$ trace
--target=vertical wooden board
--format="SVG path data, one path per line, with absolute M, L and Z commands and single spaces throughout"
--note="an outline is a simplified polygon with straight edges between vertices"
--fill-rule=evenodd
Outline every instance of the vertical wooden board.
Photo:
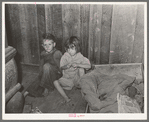
M 5 28 L 5 48 L 9 47 L 8 46 L 7 33 Z
M 71 20 L 69 12 L 70 6 L 70 5 L 63 4 L 62 7 L 62 18 L 63 32 L 63 40 L 62 44 L 63 46 L 62 51 L 65 52 L 64 48 L 64 44 L 67 38 L 68 39 L 70 37 L 71 29 L 69 23 L 69 17 Z
M 52 4 L 45 4 L 45 12 L 46 26 L 46 33 L 51 33 L 52 35 Z
M 82 50 L 81 49 L 82 54 L 86 57 L 88 57 L 88 47 L 89 33 L 89 4 L 82 4 L 84 5 L 80 5 L 80 38 Z
M 9 5 L 10 4 L 6 4 L 5 7 L 5 21 L 6 31 L 7 35 L 8 43 L 11 47 L 12 43 L 13 42 L 8 40 L 11 40 L 12 33 L 11 29 L 12 31 L 11 27 L 10 14 L 9 8 L 10 10 Z
M 101 49 L 100 56 L 100 63 L 103 64 L 108 64 L 109 62 L 109 53 L 110 49 L 111 31 L 112 15 L 113 5 L 102 5 L 102 25 L 101 34 L 102 32 L 101 37 L 101 47 L 100 51 Z
M 76 37 L 80 38 L 80 4 L 72 4 L 71 6 L 72 12 L 72 16 L 71 14 L 72 20 L 71 19 L 72 28 L 72 36 L 78 36 Z
M 94 35 L 94 30 L 95 32 L 94 27 L 94 22 L 93 24 L 94 20 L 93 18 L 94 14 L 94 10 L 93 12 L 94 5 L 91 4 L 90 6 L 90 10 L 89 23 L 89 44 L 88 53 L 88 57 L 91 63 L 94 63 L 94 46 L 93 41 L 94 43 L 94 37 L 93 39 Z
M 31 55 L 30 54 L 30 48 L 27 41 L 28 34 L 27 31 L 28 31 L 27 28 L 27 23 L 29 23 L 25 20 L 27 20 L 26 17 L 26 10 L 25 12 L 26 7 L 25 6 L 27 5 L 23 4 L 19 4 L 19 14 L 20 20 L 21 34 L 21 40 L 19 41 L 22 41 L 22 45 L 23 55 L 23 59 L 24 57 L 23 63 L 29 64 L 30 62 Z
M 52 23 L 53 27 L 53 32 L 57 40 L 57 44 L 56 45 L 57 49 L 61 50 L 62 52 L 62 40 L 63 38 L 62 33 L 63 35 L 62 26 L 62 5 L 60 4 L 57 4 L 55 5 L 52 6 L 52 11 L 53 15 L 52 13 L 53 17 L 52 16 L 53 20 L 53 25 Z
M 76 36 L 80 38 L 80 5 L 74 4 L 63 4 L 62 7 L 62 17 L 63 33 L 63 44 L 65 43 L 66 39 L 67 39 L 72 36 Z M 64 52 L 64 49 L 63 50 Z
M 39 64 L 39 54 L 40 56 L 39 49 L 39 42 L 38 31 L 37 16 L 37 12 L 36 3 L 35 5 L 33 4 L 27 4 L 26 6 L 26 10 L 25 8 L 26 12 L 27 30 L 28 35 L 27 33 L 27 43 L 29 47 L 28 47 L 29 49 L 27 50 L 30 50 L 30 62 L 28 63 L 35 64 Z
M 8 36 L 8 44 L 14 47 L 15 49 L 16 47 L 17 52 L 16 57 L 17 61 L 21 62 L 22 60 L 23 62 L 23 55 L 22 48 L 22 44 L 20 40 L 21 40 L 20 23 L 19 16 L 18 12 L 19 14 L 19 9 L 17 4 L 10 4 L 6 6 L 7 11 L 5 12 L 9 15 L 6 15 L 6 24 L 8 24 L 6 28 Z
M 133 48 L 134 39 L 135 27 L 136 21 L 137 5 L 114 5 L 113 8 L 112 25 L 111 39 L 110 48 L 110 56 L 109 63 L 130 63 L 131 61 L 132 52 Z
M 134 42 L 132 56 L 132 63 L 141 63 L 142 61 L 142 57 L 144 50 L 144 5 L 138 5 L 137 12 L 136 27 L 134 38 Z
M 101 43 L 101 27 L 102 13 L 102 5 L 95 5 L 94 10 L 94 19 L 95 29 L 94 36 L 94 40 L 93 40 L 95 44 L 94 45 L 94 60 L 95 64 L 100 64 L 100 57 Z
M 89 58 L 91 62 L 92 63 L 96 64 L 100 63 L 100 51 L 101 35 L 101 26 L 102 10 L 102 5 L 90 5 L 90 17 L 89 21 L 90 19 L 89 24 Z
M 43 4 L 37 4 L 37 17 L 38 29 L 39 43 L 40 49 L 39 47 L 40 51 L 39 52 L 43 51 L 42 50 L 42 46 L 41 46 L 43 38 L 42 36 L 44 36 L 42 35 L 46 33 L 46 29 L 45 16 L 45 5 Z

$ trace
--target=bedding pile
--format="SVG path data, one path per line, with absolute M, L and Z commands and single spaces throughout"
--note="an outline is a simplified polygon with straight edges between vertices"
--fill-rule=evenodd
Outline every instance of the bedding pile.
M 92 112 L 105 113 L 118 113 L 118 107 L 117 96 L 118 92 L 120 95 L 127 95 L 130 99 L 134 99 L 136 98 L 131 98 L 130 94 L 128 92 L 128 88 L 132 86 L 133 83 L 137 83 L 135 77 L 133 77 L 123 74 L 118 74 L 111 76 L 106 75 L 101 73 L 97 70 L 96 69 L 91 72 L 87 74 L 86 74 L 81 78 L 79 82 L 80 84 L 82 95 L 88 103 L 89 106 L 92 111 Z M 133 90 L 129 92 L 135 96 L 137 95 L 137 91 L 136 94 Z M 139 100 L 143 98 L 141 96 Z

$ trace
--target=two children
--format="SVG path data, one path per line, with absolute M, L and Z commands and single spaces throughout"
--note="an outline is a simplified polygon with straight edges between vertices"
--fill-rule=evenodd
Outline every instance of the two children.
M 70 98 L 65 94 L 64 89 L 66 90 L 70 90 L 74 87 L 73 86 L 79 87 L 79 85 L 78 81 L 81 76 L 84 75 L 84 69 L 90 69 L 91 67 L 90 61 L 80 53 L 80 43 L 78 38 L 74 36 L 70 37 L 66 42 L 64 47 L 66 52 L 65 51 L 63 57 L 61 52 L 55 48 L 56 44 L 54 36 L 51 34 L 46 34 L 44 37 L 42 44 L 44 51 L 42 51 L 41 56 L 40 66 L 39 81 L 38 86 L 37 84 L 33 84 L 30 90 L 32 93 L 37 94 L 40 90 L 38 89 L 43 89 L 42 95 L 47 96 L 49 91 L 53 91 L 54 90 L 54 86 L 63 97 L 67 103 L 68 102 L 70 101 Z M 35 85 L 37 86 L 36 90 L 32 89 L 34 87 L 35 89 Z

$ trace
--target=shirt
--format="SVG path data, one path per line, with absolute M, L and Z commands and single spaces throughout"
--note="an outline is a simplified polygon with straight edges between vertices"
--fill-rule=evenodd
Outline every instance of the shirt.
M 60 67 L 61 67 L 68 64 L 72 62 L 80 64 L 89 64 L 90 66 L 90 61 L 79 52 L 80 53 L 78 53 L 73 57 L 67 52 L 65 52 L 60 61 Z M 75 77 L 76 74 L 78 74 L 78 68 L 70 67 L 70 68 L 63 71 L 63 76 L 67 78 L 71 78 Z

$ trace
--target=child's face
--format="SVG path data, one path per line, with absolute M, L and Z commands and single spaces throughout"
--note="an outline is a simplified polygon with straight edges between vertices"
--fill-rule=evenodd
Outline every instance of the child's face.
M 42 45 L 47 52 L 51 52 L 55 46 L 55 42 L 52 41 L 54 40 L 50 40 L 46 39 L 44 40 L 43 41 L 43 45 Z
M 75 46 L 72 47 L 67 50 L 67 52 L 72 56 L 73 56 L 77 53 L 76 52 Z

